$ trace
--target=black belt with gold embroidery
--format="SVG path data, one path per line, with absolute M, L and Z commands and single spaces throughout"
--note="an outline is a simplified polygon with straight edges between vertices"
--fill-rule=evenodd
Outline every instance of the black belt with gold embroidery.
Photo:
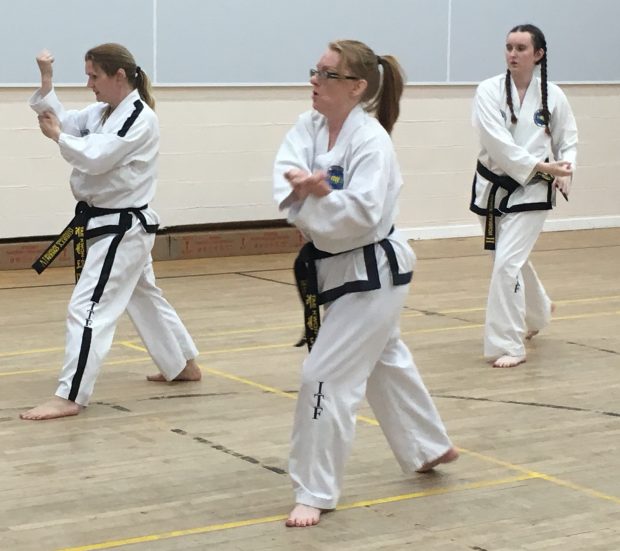
M 83 201 L 79 201 L 75 209 L 75 215 L 69 224 L 34 263 L 31 267 L 40 274 L 52 263 L 71 241 L 73 241 L 75 281 L 79 280 L 87 256 L 87 239 L 107 234 L 124 234 L 131 226 L 131 214 L 135 215 L 139 220 L 147 233 L 155 233 L 158 228 L 158 224 L 148 224 L 142 211 L 146 209 L 148 205 L 136 208 L 125 208 L 113 209 L 94 207 Z M 110 214 L 122 214 L 118 224 L 104 226 L 90 230 L 86 230 L 89 219 Z
M 304 336 L 295 346 L 300 346 L 307 345 L 309 351 L 311 350 L 317 337 L 320 324 L 320 315 L 318 293 L 318 281 L 315 261 L 319 259 L 326 258 L 334 256 L 334 254 L 323 251 L 315 247 L 312 242 L 308 242 L 301 249 L 294 263 L 294 273 L 297 286 L 304 310 Z
M 497 175 L 489 170 L 478 160 L 476 171 L 484 178 L 492 183 L 487 202 L 485 225 L 484 246 L 485 250 L 495 250 L 496 236 L 496 223 L 495 202 L 496 194 L 500 187 L 506 190 L 510 194 L 521 186 L 518 182 L 506 175 L 501 176 Z
M 306 243 L 301 249 L 294 263 L 294 273 L 297 286 L 304 310 L 304 334 L 296 346 L 307 345 L 310 352 L 317 338 L 320 325 L 320 305 L 335 300 L 341 296 L 352 292 L 369 291 L 380 287 L 380 283 L 375 254 L 375 246 L 380 245 L 384 250 L 387 257 L 394 285 L 406 285 L 412 280 L 412 272 L 400 273 L 396 254 L 392 245 L 387 237 L 378 242 L 361 247 L 368 271 L 373 270 L 373 274 L 368 281 L 362 281 L 352 285 L 346 284 L 342 287 L 330 292 L 319 293 L 316 260 L 327 258 L 350 252 L 351 250 L 334 253 L 325 252 L 315 247 L 312 242 Z M 388 235 L 392 234 L 394 227 L 392 227 Z
M 479 161 L 478 161 L 476 170 L 480 175 L 493 184 L 490 190 L 487 202 L 485 225 L 484 246 L 485 250 L 495 250 L 496 238 L 496 217 L 495 200 L 496 194 L 499 188 L 503 188 L 508 192 L 508 196 L 521 186 L 517 181 L 506 175 L 499 176 L 488 169 Z M 555 177 L 547 173 L 540 172 L 536 172 L 527 184 L 543 181 L 550 185 L 554 181 Z

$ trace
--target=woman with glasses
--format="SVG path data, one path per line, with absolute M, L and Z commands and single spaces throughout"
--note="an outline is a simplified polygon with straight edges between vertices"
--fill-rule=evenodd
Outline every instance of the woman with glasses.
M 525 341 L 530 339 L 550 322 L 553 306 L 529 259 L 531 253 L 550 209 L 554 206 L 556 188 L 567 200 L 576 158 L 577 128 L 569 103 L 559 87 L 547 81 L 547 46 L 544 34 L 537 26 L 527 24 L 514 27 L 507 35 L 505 52 L 507 72 L 482 82 L 476 92 L 473 111 L 473 122 L 478 131 L 481 145 L 473 187 L 470 209 L 481 216 L 485 234 L 485 248 L 495 252 L 486 312 L 484 354 L 495 368 L 510 368 L 526 361 Z M 536 66 L 540 66 L 540 79 L 534 75 Z
M 412 276 L 415 257 L 406 240 L 394 228 L 398 197 L 402 181 L 390 134 L 399 114 L 399 103 L 404 83 L 402 71 L 394 56 L 378 56 L 362 42 L 343 40 L 330 43 L 311 75 L 313 110 L 302 114 L 281 145 L 274 166 L 274 197 L 281 209 L 288 209 L 288 220 L 297 226 L 308 241 L 295 262 L 296 277 L 305 310 L 306 331 L 305 340 L 310 351 L 304 363 L 294 423 L 289 466 L 297 501 L 286 523 L 289 527 L 317 525 L 322 511 L 335 509 L 340 495 L 344 466 L 354 437 L 356 410 L 365 395 L 405 473 L 424 472 L 458 457 L 406 345 L 400 338 L 399 319 Z M 318 306 L 324 305 L 324 318 L 321 325 Z

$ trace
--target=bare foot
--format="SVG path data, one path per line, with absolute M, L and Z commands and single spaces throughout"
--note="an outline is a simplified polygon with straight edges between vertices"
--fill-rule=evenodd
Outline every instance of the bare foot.
M 20 413 L 20 418 L 26 420 L 41 420 L 52 419 L 70 416 L 78 415 L 83 408 L 78 404 L 72 401 L 56 396 L 55 395 L 52 399 L 40 405 L 21 414 Z
M 438 458 L 433 461 L 429 462 L 425 464 L 419 469 L 415 472 L 421 473 L 425 473 L 430 471 L 440 464 L 452 462 L 459 458 L 459 454 L 456 448 L 452 447 L 448 451 Z
M 187 361 L 184 369 L 172 381 L 200 381 L 202 376 L 200 368 L 194 359 L 192 359 Z M 146 380 L 154 382 L 168 382 L 162 374 L 160 373 L 153 375 L 147 375 Z
M 285 524 L 288 527 L 305 527 L 317 525 L 319 521 L 322 511 L 321 509 L 298 503 L 291 512 Z
M 539 330 L 531 330 L 526 333 L 525 340 L 530 340 L 534 337 L 539 333 Z M 556 309 L 556 308 L 555 304 L 551 303 L 550 309 L 551 313 L 552 316 Z
M 526 362 L 526 356 L 517 356 L 503 355 L 497 359 L 493 362 L 492 366 L 498 368 L 510 368 Z

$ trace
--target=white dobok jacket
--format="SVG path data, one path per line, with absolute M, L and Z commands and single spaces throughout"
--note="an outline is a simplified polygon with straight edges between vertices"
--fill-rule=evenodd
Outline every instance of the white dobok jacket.
M 409 283 L 415 259 L 413 252 L 406 241 L 393 228 L 397 212 L 397 203 L 402 180 L 391 138 L 376 119 L 357 106 L 349 114 L 332 149 L 328 151 L 328 130 L 326 118 L 315 110 L 301 114 L 296 124 L 288 133 L 277 154 L 274 169 L 274 198 L 281 209 L 288 209 L 288 218 L 319 250 L 337 255 L 317 261 L 318 289 L 323 295 L 322 303 L 345 292 L 378 288 L 380 284 L 376 275 L 377 263 L 390 262 L 395 284 Z M 320 169 L 335 177 L 339 185 L 324 197 L 309 196 L 303 200 L 296 200 L 284 175 L 289 169 L 299 169 L 312 173 Z M 395 252 L 388 254 L 383 246 L 363 247 L 381 242 Z M 407 281 L 396 282 L 406 274 L 410 277 Z
M 511 80 L 513 108 L 518 121 L 513 125 L 505 91 L 506 77 L 502 74 L 483 81 L 478 87 L 475 96 L 472 117 L 472 122 L 479 135 L 481 150 L 478 158 L 479 164 L 473 184 L 470 210 L 481 215 L 486 214 L 488 197 L 493 184 L 480 171 L 480 164 L 496 176 L 507 176 L 517 184 L 516 189 L 510 193 L 504 189 L 497 190 L 495 204 L 496 214 L 529 210 L 547 210 L 553 207 L 555 199 L 555 191 L 550 183 L 535 176 L 535 166 L 538 162 L 549 160 L 561 160 L 571 162 L 574 166 L 576 161 L 577 129 L 574 116 L 564 93 L 557 85 L 548 82 L 548 102 L 551 136 L 546 134 L 543 115 L 540 79 L 533 77 L 521 105 L 515 83 Z
M 154 198 L 157 179 L 157 162 L 159 143 L 159 128 L 157 116 L 140 97 L 137 90 L 132 91 L 114 110 L 106 121 L 102 123 L 102 117 L 108 105 L 102 102 L 94 103 L 81 110 L 65 110 L 53 90 L 43 98 L 37 90 L 30 100 L 31 107 L 39 114 L 45 111 L 53 111 L 59 119 L 61 126 L 61 133 L 58 141 L 61 155 L 73 168 L 70 181 L 72 191 L 76 200 L 85 202 L 91 206 L 108 209 L 139 208 L 149 203 Z M 158 217 L 152 209 L 145 209 L 144 213 L 150 224 L 158 223 Z

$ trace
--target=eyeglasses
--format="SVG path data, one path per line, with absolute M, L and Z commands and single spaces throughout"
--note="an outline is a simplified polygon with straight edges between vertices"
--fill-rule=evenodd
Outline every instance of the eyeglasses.
M 342 80 L 360 80 L 359 77 L 348 75 L 341 75 L 335 72 L 326 70 L 319 70 L 312 68 L 309 71 L 310 77 L 317 76 L 318 79 L 323 80 L 329 79 Z

